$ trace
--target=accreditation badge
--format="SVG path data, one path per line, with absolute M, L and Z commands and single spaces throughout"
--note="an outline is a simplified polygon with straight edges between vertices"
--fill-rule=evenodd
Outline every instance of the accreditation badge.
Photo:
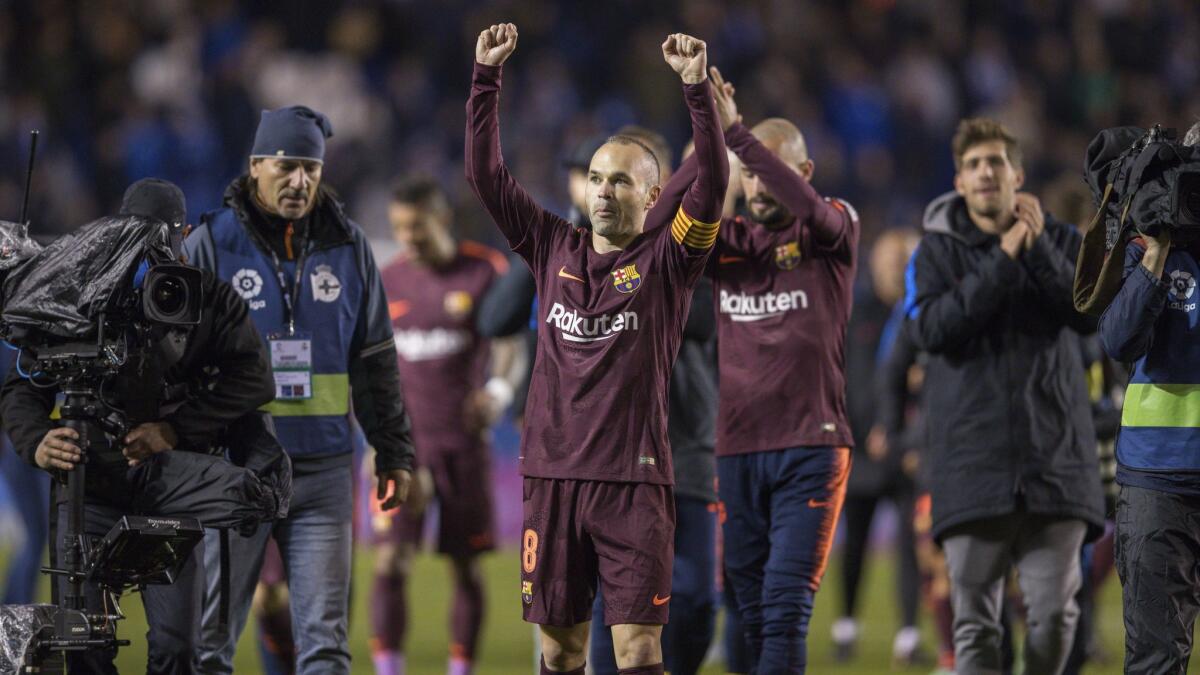
M 311 399 L 313 395 L 312 384 L 312 344 L 311 333 L 293 333 L 291 334 L 272 334 L 268 338 L 270 348 L 271 366 L 275 384 L 275 399 L 282 401 Z

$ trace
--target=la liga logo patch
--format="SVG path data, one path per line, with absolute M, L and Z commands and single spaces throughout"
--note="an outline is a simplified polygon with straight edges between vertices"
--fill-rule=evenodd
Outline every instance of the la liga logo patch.
M 635 264 L 631 264 L 615 270 L 611 273 L 613 277 L 613 283 L 616 290 L 622 293 L 631 293 L 639 287 L 641 282 L 641 276 L 637 270 Z

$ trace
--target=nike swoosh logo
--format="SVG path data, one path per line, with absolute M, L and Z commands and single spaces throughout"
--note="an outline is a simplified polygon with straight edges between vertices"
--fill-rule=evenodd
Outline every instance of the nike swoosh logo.
M 664 598 L 660 598 L 656 593 L 652 599 L 652 603 L 656 606 L 660 606 L 665 604 L 670 600 L 671 596 L 670 594 Z
M 830 501 L 827 500 L 823 501 L 818 500 L 814 498 L 810 498 L 808 501 L 808 506 L 811 508 L 824 508 L 830 505 Z
M 583 279 L 577 276 L 573 275 L 569 273 L 565 270 L 565 265 L 559 269 L 558 276 L 565 278 L 571 279 L 579 282 L 584 283 Z
M 719 264 L 728 264 L 745 261 L 745 257 L 735 256 L 720 255 L 718 261 Z

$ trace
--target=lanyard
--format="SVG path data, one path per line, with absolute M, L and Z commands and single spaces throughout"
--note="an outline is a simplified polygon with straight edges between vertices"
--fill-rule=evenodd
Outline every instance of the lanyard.
M 266 249 L 270 252 L 277 279 L 281 289 L 284 306 L 284 321 L 287 326 L 289 336 L 295 334 L 295 303 L 300 296 L 302 285 L 302 276 L 305 262 L 308 256 L 311 246 L 311 241 L 307 236 L 308 225 L 302 240 L 300 256 L 296 259 L 296 267 L 293 284 L 289 285 L 283 266 L 274 248 L 268 245 Z

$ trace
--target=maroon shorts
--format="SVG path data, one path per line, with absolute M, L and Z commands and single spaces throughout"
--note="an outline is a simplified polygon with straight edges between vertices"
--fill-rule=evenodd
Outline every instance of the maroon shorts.
M 437 537 L 437 552 L 457 557 L 471 556 L 494 548 L 493 508 L 489 449 L 485 446 L 476 451 L 431 453 L 420 465 L 429 470 L 433 478 L 434 492 L 439 514 L 439 527 Z M 402 506 L 395 511 L 383 512 L 379 507 L 379 500 L 371 494 L 373 543 L 410 544 L 420 546 L 428 508 L 421 514 L 413 515 Z
M 605 624 L 667 624 L 671 589 L 675 520 L 673 488 L 664 485 L 525 477 L 523 484 L 523 532 L 520 550 L 521 555 L 523 616 L 528 623 L 564 627 L 590 620 L 597 581 L 603 586 Z

